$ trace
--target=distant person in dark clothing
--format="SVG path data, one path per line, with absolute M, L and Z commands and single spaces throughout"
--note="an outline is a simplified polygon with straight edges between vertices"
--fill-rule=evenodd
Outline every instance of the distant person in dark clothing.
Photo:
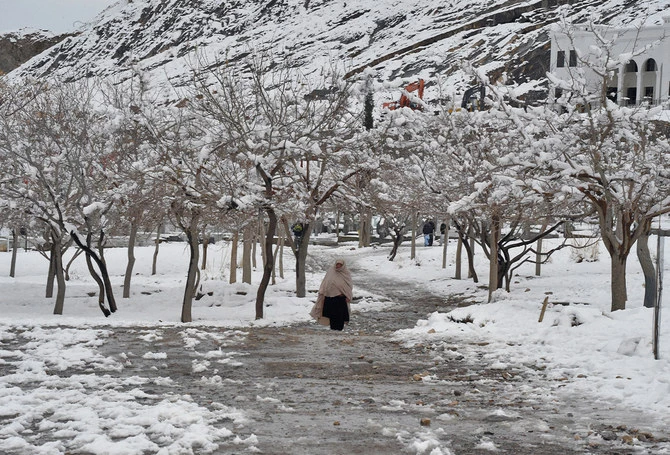
M 442 222 L 440 226 L 440 238 L 439 245 L 442 246 L 446 240 L 447 228 L 447 227 L 446 223 Z
M 330 325 L 331 330 L 343 330 L 345 323 L 349 322 L 350 316 L 350 309 L 349 305 L 353 297 L 353 287 L 351 275 L 345 264 L 343 259 L 338 259 L 335 263 L 327 272 L 320 286 L 316 303 L 309 314 L 320 323 Z
M 433 238 L 435 230 L 435 224 L 430 218 L 426 220 L 423 226 L 424 242 L 424 246 L 432 246 L 433 242 Z
M 304 230 L 304 226 L 303 223 L 298 221 L 292 225 L 291 229 L 293 233 L 294 237 L 294 241 L 296 250 L 299 250 L 302 242 Z

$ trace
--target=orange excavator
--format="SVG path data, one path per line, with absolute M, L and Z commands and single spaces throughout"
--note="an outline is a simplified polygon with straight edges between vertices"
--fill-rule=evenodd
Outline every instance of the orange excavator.
M 423 104 L 412 101 L 408 95 L 410 93 L 417 91 L 419 99 L 423 100 L 424 88 L 425 83 L 423 79 L 419 79 L 418 81 L 411 83 L 405 87 L 403 92 L 399 100 L 385 103 L 383 103 L 383 107 L 391 110 L 395 110 L 403 107 L 407 107 L 414 110 L 423 110 Z

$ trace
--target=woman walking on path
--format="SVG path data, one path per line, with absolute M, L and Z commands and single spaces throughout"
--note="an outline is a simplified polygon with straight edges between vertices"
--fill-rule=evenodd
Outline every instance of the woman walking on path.
M 349 321 L 350 310 L 349 305 L 353 297 L 353 285 L 350 271 L 347 268 L 343 259 L 337 259 L 335 263 L 327 272 L 320 286 L 316 303 L 310 314 L 313 317 L 320 323 L 325 325 L 329 324 L 332 330 L 343 330 L 344 324 Z

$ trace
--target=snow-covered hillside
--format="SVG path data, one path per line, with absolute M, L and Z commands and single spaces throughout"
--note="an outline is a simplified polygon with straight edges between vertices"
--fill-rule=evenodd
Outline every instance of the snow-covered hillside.
M 438 80 L 453 93 L 460 93 L 470 82 L 460 69 L 464 60 L 484 69 L 494 77 L 508 70 L 516 80 L 542 78 L 549 64 L 549 28 L 564 13 L 575 23 L 591 19 L 610 24 L 659 23 L 668 12 L 670 0 L 631 1 L 617 0 L 432 0 L 177 0 L 122 0 L 107 9 L 81 34 L 69 38 L 14 71 L 16 76 L 58 74 L 68 79 L 94 75 L 122 77 L 134 66 L 150 72 L 156 80 L 178 85 L 189 79 L 189 73 L 197 60 L 196 53 L 210 64 L 217 61 L 238 61 L 253 52 L 271 52 L 276 59 L 288 60 L 308 73 L 321 70 L 324 65 L 336 65 L 349 77 L 360 75 L 365 67 L 372 67 L 378 81 L 401 83 L 422 77 L 428 81 L 427 99 L 438 97 L 437 90 L 429 90 Z

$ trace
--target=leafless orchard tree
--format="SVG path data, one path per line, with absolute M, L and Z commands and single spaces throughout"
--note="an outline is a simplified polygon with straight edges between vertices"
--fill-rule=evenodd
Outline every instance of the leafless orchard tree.
M 378 157 L 378 167 L 365 186 L 358 188 L 360 194 L 359 199 L 370 205 L 376 214 L 382 217 L 382 229 L 386 229 L 393 240 L 393 246 L 388 256 L 389 261 L 393 261 L 406 234 L 414 232 L 416 213 L 431 213 L 439 203 L 439 198 L 425 186 L 423 168 L 434 165 L 433 156 L 422 157 L 425 126 L 425 117 L 420 113 L 415 113 L 406 109 L 386 113 L 384 121 L 378 122 L 376 128 L 370 132 L 365 142 L 371 154 Z M 413 248 L 411 257 L 416 257 Z M 414 248 L 414 238 L 411 246 Z
M 122 82 L 106 82 L 101 89 L 101 95 L 109 117 L 113 119 L 112 127 L 114 132 L 107 153 L 99 157 L 102 167 L 110 177 L 109 183 L 116 202 L 107 216 L 112 219 L 116 234 L 128 234 L 127 261 L 123 285 L 123 298 L 129 298 L 131 294 L 131 283 L 135 262 L 134 252 L 139 230 L 151 231 L 159 225 L 169 210 L 164 197 L 166 185 L 164 181 L 150 178 L 146 171 L 151 159 L 153 138 L 150 118 L 154 117 L 153 112 L 159 105 L 156 96 L 149 93 L 150 88 L 141 73 L 132 78 Z
M 30 101 L 19 106 L 3 106 L 12 114 L 0 116 L 2 131 L 0 147 L 7 160 L 11 177 L 3 180 L 0 190 L 4 197 L 19 201 L 29 215 L 47 227 L 50 250 L 50 270 L 48 280 L 55 276 L 58 288 L 54 310 L 54 314 L 63 314 L 65 283 L 62 255 L 70 241 L 74 240 L 96 262 L 104 283 L 103 287 L 109 303 L 109 309 L 100 301 L 100 308 L 106 316 L 116 310 L 114 299 L 105 265 L 91 248 L 83 243 L 80 230 L 91 233 L 91 222 L 108 204 L 101 186 L 104 176 L 97 165 L 96 157 L 103 152 L 106 142 L 105 119 L 95 109 L 94 96 L 95 88 L 84 84 L 62 84 L 54 82 L 49 86 L 24 84 L 23 89 L 31 87 L 37 92 L 28 92 Z
M 164 201 L 169 204 L 172 222 L 185 234 L 190 250 L 187 277 L 182 304 L 181 322 L 192 322 L 192 306 L 198 287 L 200 277 L 199 264 L 200 251 L 199 242 L 202 230 L 212 211 L 219 211 L 222 215 L 236 205 L 233 196 L 227 190 L 238 186 L 229 182 L 235 178 L 240 178 L 244 173 L 231 160 L 218 160 L 209 152 L 213 146 L 209 137 L 209 125 L 206 120 L 197 115 L 189 108 L 189 103 L 182 100 L 178 103 L 165 106 L 155 112 L 153 117 L 147 120 L 153 138 L 147 173 L 147 177 L 155 182 L 163 182 L 167 184 L 166 191 L 163 195 Z
M 552 227 L 532 237 L 523 238 L 522 231 L 531 220 L 550 220 L 556 213 L 545 200 L 545 195 L 532 189 L 524 175 L 523 158 L 528 152 L 525 139 L 519 132 L 505 111 L 497 109 L 475 112 L 457 112 L 445 111 L 438 114 L 406 111 L 398 114 L 402 131 L 391 144 L 398 149 L 404 146 L 410 165 L 405 165 L 409 172 L 417 174 L 415 187 L 423 188 L 423 203 L 449 213 L 468 255 L 470 272 L 474 280 L 478 280 L 473 261 L 473 252 L 469 240 L 474 240 L 490 260 L 489 281 L 490 293 L 501 287 L 508 289 L 513 271 L 521 264 L 531 260 L 532 245 L 539 239 L 559 227 L 560 219 L 550 224 Z
M 256 297 L 256 318 L 262 318 L 264 296 L 271 277 L 274 261 L 272 247 L 279 222 L 284 214 L 300 213 L 305 225 L 304 238 L 308 239 L 318 208 L 344 187 L 349 180 L 361 171 L 363 162 L 356 156 L 355 139 L 357 123 L 349 110 L 350 86 L 340 81 L 334 73 L 317 83 L 293 70 L 276 64 L 269 58 L 255 58 L 240 66 L 217 65 L 214 70 L 199 72 L 196 83 L 197 91 L 193 95 L 195 108 L 215 126 L 212 134 L 218 145 L 212 149 L 220 159 L 252 164 L 255 172 L 254 180 L 244 188 L 246 200 L 263 211 L 267 224 L 263 241 L 264 272 Z M 291 242 L 297 263 L 296 278 L 297 296 L 305 297 L 304 265 L 308 246 L 307 239 L 298 249 Z
M 623 106 L 608 98 L 608 90 L 616 70 L 630 58 L 630 53 L 621 56 L 614 53 L 613 41 L 609 41 L 593 31 L 599 52 L 579 55 L 579 66 L 569 80 L 552 79 L 553 85 L 562 90 L 562 95 L 556 102 L 557 109 L 544 111 L 546 137 L 542 141 L 542 154 L 536 165 L 546 174 L 562 176 L 564 186 L 589 204 L 597 216 L 603 242 L 611 258 L 611 311 L 625 309 L 627 299 L 626 270 L 627 259 L 636 242 L 647 237 L 653 219 L 670 211 L 670 146 L 667 123 L 657 119 L 660 109 L 647 106 Z

